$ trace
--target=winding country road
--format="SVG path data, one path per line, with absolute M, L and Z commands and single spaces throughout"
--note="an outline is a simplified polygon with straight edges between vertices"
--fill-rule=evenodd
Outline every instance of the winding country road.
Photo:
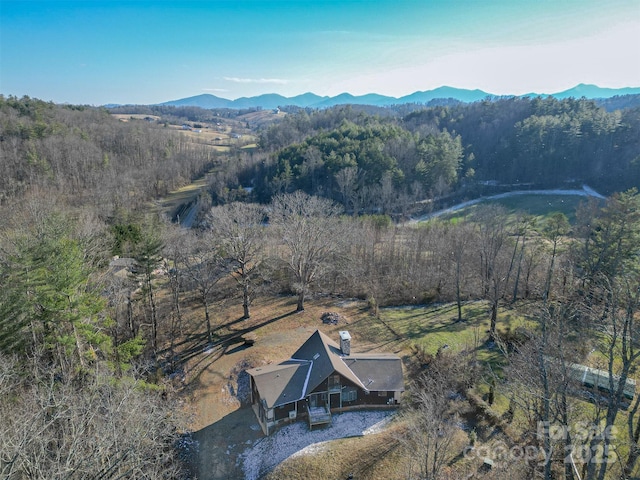
M 587 185 L 583 185 L 582 189 L 561 189 L 539 190 L 517 190 L 489 196 L 481 197 L 472 200 L 466 201 L 444 209 L 419 216 L 406 222 L 408 224 L 413 224 L 418 223 L 447 214 L 455 212 L 487 200 L 493 200 L 523 195 L 570 195 L 588 197 L 593 197 L 601 199 L 607 198 Z M 193 225 L 193 222 L 199 209 L 197 198 L 180 219 L 180 224 L 182 227 L 189 228 Z
M 553 189 L 549 190 L 522 190 L 507 192 L 486 197 L 482 197 L 464 202 L 458 204 L 448 208 L 426 214 L 408 221 L 409 224 L 418 223 L 463 209 L 467 207 L 484 201 L 511 197 L 521 195 L 572 195 L 588 197 L 589 196 L 602 199 L 607 198 L 586 185 L 580 190 Z

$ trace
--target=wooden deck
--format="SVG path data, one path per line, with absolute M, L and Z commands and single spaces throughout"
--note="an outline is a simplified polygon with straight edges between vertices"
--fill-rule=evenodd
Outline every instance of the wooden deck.
M 332 420 L 331 414 L 327 407 L 314 407 L 310 408 L 308 413 L 309 427 L 311 428 L 316 425 L 323 425 L 330 424 Z

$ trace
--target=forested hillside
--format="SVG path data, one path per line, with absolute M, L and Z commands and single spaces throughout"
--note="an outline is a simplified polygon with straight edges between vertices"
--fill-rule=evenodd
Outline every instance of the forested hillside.
M 72 204 L 92 207 L 107 215 L 119 207 L 138 208 L 149 199 L 158 197 L 196 178 L 212 166 L 217 155 L 210 148 L 187 141 L 179 132 L 170 130 L 164 125 L 145 121 L 121 122 L 103 109 L 79 106 L 57 105 L 26 97 L 21 99 L 0 97 L 0 152 L 2 159 L 0 166 L 0 204 L 9 204 L 29 191 L 38 188 L 64 198 Z
M 548 98 L 514 98 L 438 107 L 401 106 L 384 109 L 376 107 L 336 107 L 324 110 L 300 110 L 261 128 L 259 148 L 237 153 L 219 179 L 212 179 L 211 194 L 215 202 L 225 202 L 239 186 L 254 186 L 254 198 L 266 204 L 274 194 L 300 190 L 327 197 L 342 204 L 347 211 L 401 214 L 411 211 L 415 201 L 446 196 L 469 197 L 500 189 L 568 187 L 586 183 L 604 192 L 621 191 L 640 184 L 640 109 L 632 108 L 608 112 L 591 100 L 560 99 Z M 167 128 L 167 122 L 214 122 L 225 116 L 242 119 L 241 112 L 209 111 L 192 107 L 129 107 L 130 113 L 164 114 L 164 122 L 120 122 L 105 110 L 86 107 L 58 106 L 32 99 L 1 98 L 0 109 L 2 132 L 2 202 L 37 186 L 62 192 L 74 201 L 101 207 L 104 214 L 123 205 L 138 207 L 151 198 L 161 196 L 209 170 L 220 155 L 206 144 L 191 142 L 174 129 Z
M 260 198 L 264 201 L 275 192 L 303 189 L 309 193 L 327 196 L 342 203 L 348 209 L 381 210 L 388 213 L 414 200 L 454 193 L 473 197 L 490 185 L 505 185 L 509 188 L 542 188 L 563 187 L 587 183 L 607 192 L 623 190 L 640 184 L 640 110 L 636 108 L 610 112 L 588 100 L 541 98 L 511 98 L 416 110 L 402 117 L 371 116 L 349 107 L 298 114 L 273 127 L 262 134 L 261 147 L 273 152 L 270 162 L 259 168 L 257 175 Z
M 634 187 L 640 184 L 640 109 L 607 112 L 587 100 L 511 99 L 443 107 L 381 110 L 339 107 L 318 111 L 305 110 L 272 119 L 259 133 L 259 144 L 222 151 L 170 124 L 193 114 L 193 121 L 206 122 L 210 112 L 170 110 L 171 118 L 118 120 L 103 109 L 51 104 L 28 98 L 0 98 L 0 474 L 8 478 L 187 478 L 193 453 L 188 414 L 203 369 L 211 368 L 241 334 L 261 328 L 252 322 L 255 310 L 272 298 L 288 298 L 291 315 L 320 298 L 358 301 L 359 329 L 375 323 L 398 344 L 407 368 L 407 393 L 394 445 L 394 463 L 422 478 L 461 474 L 468 465 L 458 449 L 437 439 L 457 428 L 460 401 L 468 405 L 467 416 L 490 423 L 486 436 L 456 432 L 488 447 L 497 435 L 511 446 L 530 446 L 550 462 L 506 462 L 491 478 L 574 478 L 564 453 L 575 444 L 588 450 L 571 462 L 582 478 L 633 478 L 638 473 L 640 396 L 625 397 L 624 382 L 639 379 L 640 196 Z M 601 189 L 609 198 L 582 202 L 574 211 L 532 213 L 493 204 L 479 206 L 454 218 L 415 224 L 394 221 L 438 198 L 452 200 L 495 190 L 580 185 L 583 181 Z M 152 209 L 153 201 L 207 171 L 211 170 L 207 193 L 200 194 L 200 216 L 195 228 L 180 228 Z M 410 327 L 382 319 L 381 307 L 419 305 L 452 311 L 439 327 L 414 314 Z M 614 383 L 588 390 L 569 373 L 574 363 L 599 368 Z M 538 427 L 553 424 L 567 431 L 585 423 L 605 433 L 619 428 L 616 438 L 602 434 L 570 439 Z M 441 343 L 445 334 L 475 339 L 457 349 Z M 250 351 L 242 359 L 240 370 L 265 364 Z M 617 462 L 601 462 L 609 450 L 615 448 Z M 240 372 L 219 372 L 225 382 Z M 279 316 L 265 322 L 277 328 Z

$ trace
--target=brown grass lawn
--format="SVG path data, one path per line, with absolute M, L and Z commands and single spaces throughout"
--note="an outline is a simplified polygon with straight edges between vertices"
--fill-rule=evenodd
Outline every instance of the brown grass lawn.
M 200 129 L 200 131 L 192 130 L 183 130 L 178 126 L 172 126 L 172 128 L 179 130 L 182 134 L 191 140 L 194 144 L 210 148 L 218 152 L 228 152 L 232 146 L 242 147 L 251 144 L 255 145 L 256 136 L 243 134 L 241 138 L 235 138 L 231 132 L 221 132 L 214 129 Z
M 261 365 L 279 362 L 288 359 L 317 328 L 337 342 L 339 330 L 349 330 L 352 336 L 352 349 L 356 352 L 393 352 L 404 358 L 411 355 L 412 347 L 422 341 L 423 336 L 437 333 L 437 342 L 447 341 L 453 350 L 464 347 L 453 342 L 456 335 L 468 336 L 475 323 L 483 330 L 488 312 L 483 306 L 476 303 L 468 305 L 467 326 L 463 328 L 453 324 L 449 330 L 451 314 L 448 309 L 442 309 L 443 317 L 434 319 L 433 308 L 417 307 L 403 309 L 383 310 L 379 318 L 371 316 L 365 301 L 324 298 L 309 299 L 304 312 L 295 313 L 296 301 L 294 297 L 282 296 L 258 300 L 252 308 L 252 319 L 240 320 L 242 310 L 239 304 L 215 311 L 216 328 L 213 348 L 208 346 L 202 332 L 201 312 L 196 307 L 190 312 L 193 334 L 187 334 L 187 341 L 179 346 L 185 367 L 185 386 L 182 393 L 193 414 L 191 427 L 201 449 L 195 465 L 200 480 L 212 480 L 243 477 L 241 466 L 236 464 L 239 455 L 249 446 L 263 437 L 252 410 L 248 405 L 248 378 L 244 370 Z M 364 454 L 371 460 L 370 453 L 391 438 L 382 433 L 371 438 L 347 439 L 343 441 L 350 454 L 339 453 L 339 445 L 317 461 L 307 457 L 297 460 L 292 467 L 284 465 L 273 478 L 319 478 L 313 476 L 293 475 L 292 471 L 307 472 L 317 466 L 316 474 L 331 475 L 346 471 L 347 466 L 357 464 L 357 470 L 377 475 L 381 472 L 396 473 L 386 478 L 403 478 L 403 466 L 397 464 L 399 449 L 391 449 L 376 462 L 361 463 Z M 324 325 L 321 321 L 321 314 L 326 311 L 338 312 L 345 320 L 338 325 Z M 253 347 L 244 346 L 240 336 L 249 332 L 256 337 Z M 342 466 L 328 469 L 318 467 L 328 461 L 339 461 Z
M 381 309 L 379 317 L 373 317 L 364 301 L 322 297 L 307 300 L 305 312 L 295 313 L 296 299 L 290 295 L 256 299 L 250 320 L 241 320 L 242 310 L 239 302 L 213 308 L 215 325 L 213 345 L 208 345 L 205 337 L 200 307 L 194 302 L 184 312 L 188 320 L 183 333 L 184 341 L 178 347 L 185 374 L 181 392 L 186 406 L 192 414 L 191 428 L 201 449 L 194 465 L 200 480 L 210 480 L 243 478 L 242 465 L 237 464 L 239 455 L 264 437 L 249 403 L 247 369 L 288 359 L 317 328 L 337 341 L 339 329 L 351 332 L 353 352 L 393 352 L 407 361 L 418 345 L 431 355 L 446 343 L 452 353 L 465 349 L 475 351 L 478 360 L 499 367 L 503 360 L 497 351 L 486 344 L 489 310 L 486 302 L 468 302 L 463 307 L 463 322 L 457 322 L 455 306 L 450 304 Z M 344 478 L 350 472 L 358 472 L 358 478 L 403 479 L 418 467 L 410 464 L 411 457 L 398 440 L 404 424 L 400 420 L 388 431 L 369 436 L 332 441 L 318 453 L 289 459 L 278 466 L 268 476 L 269 480 L 289 479 Z M 523 426 L 516 418 L 508 429 L 509 439 L 495 427 L 496 423 L 481 415 L 466 401 L 460 401 L 456 411 L 467 428 L 475 428 L 478 434 L 478 445 L 488 447 L 515 443 Z M 478 478 L 491 478 L 490 472 L 484 477 L 480 471 L 482 458 L 466 459 L 459 455 L 446 467 L 450 478 L 462 478 L 472 473 Z M 531 307 L 524 304 L 512 309 L 500 309 L 498 324 L 502 331 L 529 324 Z M 506 412 L 509 400 L 499 391 L 491 411 L 498 419 Z M 322 325 L 321 314 L 326 311 L 338 312 L 344 319 L 339 325 Z M 459 428 L 455 445 L 465 445 L 469 435 Z M 485 395 L 488 385 L 480 382 L 475 391 L 477 398 Z M 246 347 L 241 337 L 250 333 L 255 339 L 254 346 Z M 493 472 L 511 467 L 509 462 L 502 462 Z M 526 473 L 521 473 L 512 478 L 526 478 Z M 625 416 L 620 414 L 621 432 Z
M 240 320 L 242 310 L 240 305 L 222 309 L 215 313 L 217 325 L 213 348 L 208 347 L 200 326 L 193 325 L 193 330 L 199 332 L 187 335 L 188 340 L 179 346 L 185 367 L 185 387 L 182 394 L 193 415 L 191 427 L 195 437 L 200 443 L 200 455 L 196 467 L 200 479 L 242 478 L 242 474 L 236 463 L 237 456 L 246 448 L 247 442 L 254 441 L 263 436 L 253 412 L 248 405 L 246 369 L 270 363 L 277 363 L 290 357 L 315 330 L 319 329 L 337 341 L 339 330 L 348 329 L 362 322 L 377 320 L 370 316 L 363 303 L 355 301 L 344 302 L 331 299 L 309 300 L 305 312 L 295 313 L 296 301 L 294 297 L 277 297 L 257 300 L 252 309 L 252 319 Z M 376 343 L 364 342 L 355 332 L 352 342 L 354 351 L 390 350 L 384 348 L 386 341 Z M 338 325 L 323 325 L 320 318 L 323 311 L 336 311 L 346 318 L 345 322 Z M 239 337 L 243 332 L 250 332 L 257 338 L 253 347 L 245 347 Z M 201 316 L 197 309 L 191 313 L 193 323 Z

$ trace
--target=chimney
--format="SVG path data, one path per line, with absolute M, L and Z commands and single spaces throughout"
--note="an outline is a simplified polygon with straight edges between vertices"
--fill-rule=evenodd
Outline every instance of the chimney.
M 350 355 L 350 345 L 351 337 L 348 331 L 341 331 L 339 332 L 340 338 L 340 346 L 342 354 L 347 356 Z

